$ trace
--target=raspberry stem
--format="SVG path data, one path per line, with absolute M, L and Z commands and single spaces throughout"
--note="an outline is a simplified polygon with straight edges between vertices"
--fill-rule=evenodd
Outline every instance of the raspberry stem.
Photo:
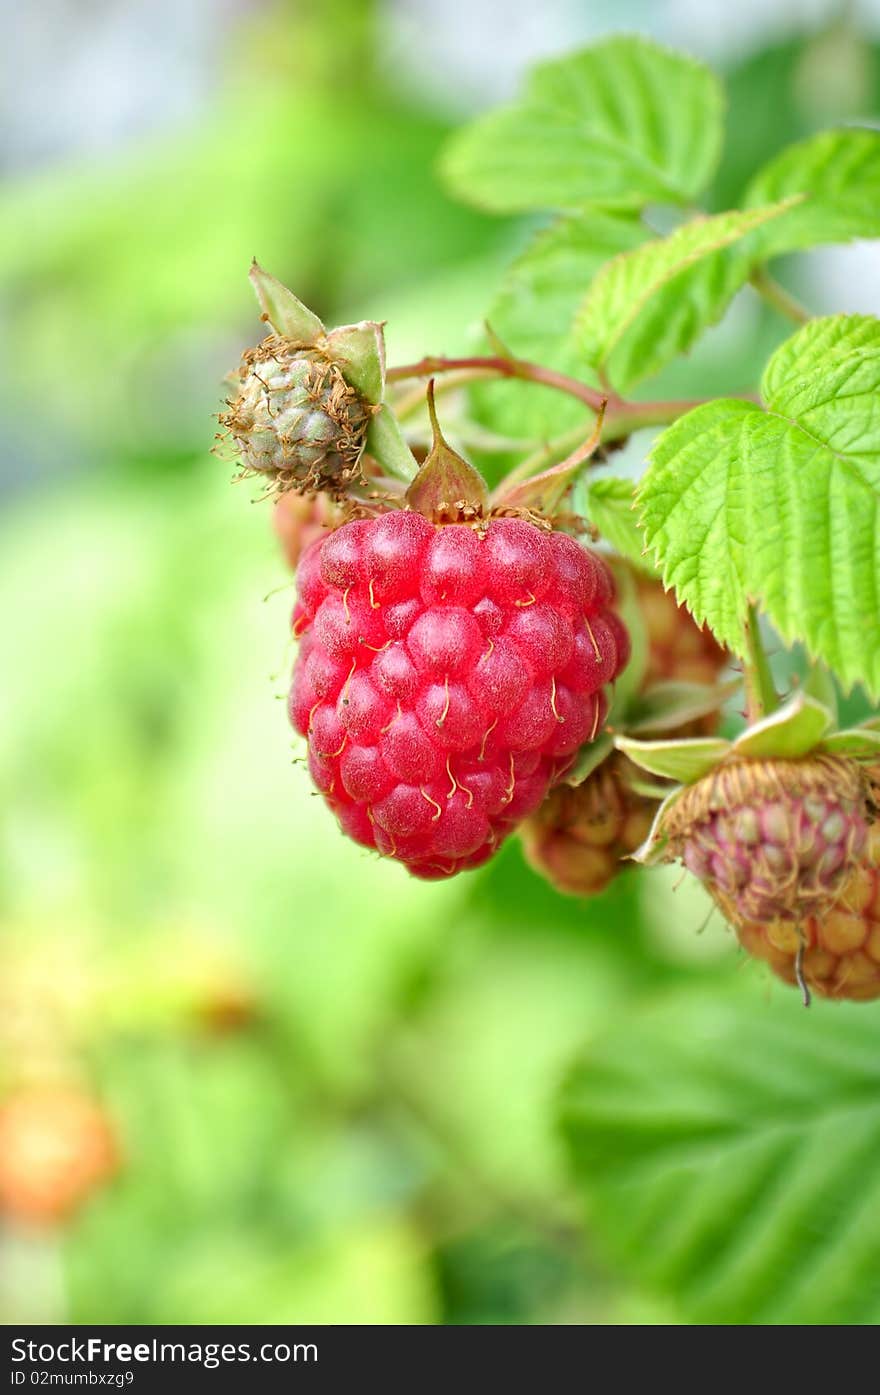
M 475 376 L 497 376 L 523 379 L 563 391 L 580 400 L 593 411 L 598 411 L 607 394 L 591 387 L 570 376 L 538 364 L 512 357 L 476 355 L 452 358 L 441 356 L 427 356 L 415 363 L 391 368 L 387 371 L 386 380 L 391 382 L 461 370 L 473 370 Z
M 578 400 L 595 413 L 605 410 L 604 440 L 620 440 L 641 427 L 669 424 L 685 413 L 702 404 L 705 399 L 662 400 L 639 402 L 628 401 L 612 391 L 600 390 L 566 374 L 526 360 L 501 355 L 487 356 L 474 355 L 461 357 L 427 356 L 417 362 L 392 367 L 387 371 L 386 381 L 391 383 L 444 374 L 452 375 L 444 386 L 449 390 L 488 378 L 499 377 L 519 379 L 560 391 Z M 414 393 L 407 395 L 395 410 L 405 417 L 420 404 L 421 398 Z
M 779 699 L 775 688 L 769 663 L 762 641 L 758 615 L 754 605 L 749 605 L 744 627 L 744 634 L 746 654 L 744 666 L 749 721 L 753 722 L 773 712 L 779 706 Z
M 806 324 L 812 317 L 811 313 L 774 278 L 770 274 L 765 267 L 758 267 L 752 274 L 750 281 L 752 286 L 764 300 L 786 318 L 798 325 Z

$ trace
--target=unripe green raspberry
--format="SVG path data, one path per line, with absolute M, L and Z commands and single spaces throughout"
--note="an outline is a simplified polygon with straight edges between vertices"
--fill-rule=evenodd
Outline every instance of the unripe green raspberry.
M 326 492 L 341 498 L 350 482 L 360 478 L 359 464 L 372 408 L 344 378 L 339 365 L 318 347 L 304 347 L 281 335 L 269 335 L 255 348 L 245 351 L 239 373 L 241 388 L 239 395 L 219 417 L 238 447 L 244 472 L 264 477 L 273 491 Z

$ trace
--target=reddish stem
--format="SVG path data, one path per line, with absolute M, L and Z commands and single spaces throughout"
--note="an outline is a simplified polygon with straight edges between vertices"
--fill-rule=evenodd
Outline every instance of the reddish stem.
M 427 356 L 417 362 L 390 368 L 386 375 L 387 382 L 398 382 L 413 378 L 469 370 L 475 377 L 496 376 L 529 381 L 555 389 L 575 398 L 597 414 L 604 409 L 606 429 L 616 421 L 632 422 L 633 429 L 638 425 L 668 422 L 701 404 L 704 399 L 645 402 L 629 402 L 614 392 L 598 390 L 564 373 L 516 357 L 474 355 L 461 357 Z
M 608 404 L 619 403 L 621 399 L 594 389 L 574 378 L 541 365 L 511 357 L 493 356 L 471 356 L 459 357 L 427 356 L 416 363 L 390 368 L 386 375 L 387 381 L 392 382 L 464 369 L 474 369 L 498 376 L 522 379 L 545 385 L 577 398 L 597 413 L 607 400 Z

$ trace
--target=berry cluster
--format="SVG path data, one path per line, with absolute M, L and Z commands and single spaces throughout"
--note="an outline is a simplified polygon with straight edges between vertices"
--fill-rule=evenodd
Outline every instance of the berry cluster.
M 436 524 L 416 512 L 400 510 L 346 524 L 310 548 L 300 561 L 294 629 L 301 638 L 290 697 L 290 720 L 307 741 L 312 776 L 350 837 L 402 861 L 416 876 L 439 879 L 486 861 L 513 827 L 539 806 L 551 787 L 564 776 L 580 746 L 595 737 L 606 716 L 605 688 L 629 657 L 627 633 L 610 606 L 614 588 L 604 563 L 565 534 L 543 529 L 524 519 L 499 517 L 475 524 Z
M 718 681 L 731 656 L 657 580 L 620 556 L 605 561 L 575 540 L 585 524 L 573 512 L 576 484 L 601 439 L 608 401 L 570 377 L 497 351 L 486 357 L 434 358 L 386 370 L 382 324 L 366 321 L 329 330 L 294 294 L 254 263 L 250 275 L 270 334 L 242 355 L 236 396 L 219 419 L 236 444 L 244 472 L 259 475 L 276 495 L 275 528 L 299 587 L 292 628 L 299 643 L 289 700 L 290 722 L 307 741 L 309 773 L 348 836 L 427 879 L 444 878 L 486 862 L 512 830 L 520 828 L 528 862 L 560 890 L 586 897 L 604 889 L 625 861 L 681 861 L 704 884 L 745 946 L 784 976 L 831 996 L 880 995 L 880 849 L 872 844 L 879 807 L 876 722 L 837 731 L 833 704 L 797 692 L 780 707 L 754 615 L 743 633 L 749 727 L 732 740 L 716 735 L 729 686 Z M 392 406 L 395 383 L 452 369 L 527 380 L 570 392 L 597 413 L 592 434 L 565 459 L 542 469 L 538 456 L 522 462 L 494 488 L 443 439 L 430 380 L 426 396 L 433 443 L 408 443 Z M 630 637 L 618 614 L 615 581 L 632 606 L 640 662 L 614 712 L 614 743 L 608 734 L 590 751 L 608 716 L 606 690 L 630 659 Z

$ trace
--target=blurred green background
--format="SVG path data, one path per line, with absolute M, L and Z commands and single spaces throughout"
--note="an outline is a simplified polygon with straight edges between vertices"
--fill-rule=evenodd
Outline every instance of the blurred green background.
M 57 1 L 19 14 L 0 207 L 0 308 L 3 314 L 0 599 L 3 663 L 0 752 L 0 1101 L 33 1092 L 40 1146 L 69 1160 L 54 1134 L 57 1093 L 98 1101 L 117 1152 L 114 1174 L 60 1220 L 38 1223 L 9 1202 L 0 1229 L 0 1315 L 3 1321 L 505 1323 L 864 1321 L 877 1316 L 877 1141 L 877 1008 L 818 1005 L 808 1015 L 739 955 L 696 889 L 662 873 L 626 877 L 591 905 L 560 898 L 528 871 L 513 844 L 484 872 L 426 886 L 343 841 L 309 785 L 284 713 L 291 589 L 264 504 L 210 453 L 222 377 L 259 331 L 245 271 L 253 254 L 332 323 L 365 315 L 387 320 L 391 360 L 465 348 L 526 229 L 455 206 L 439 186 L 434 165 L 447 130 L 484 102 L 505 97 L 528 62 L 618 27 L 640 29 L 703 54 L 726 70 L 730 139 L 712 201 L 727 206 L 756 166 L 784 144 L 833 121 L 880 111 L 879 9 L 700 3 L 375 3 L 347 0 L 181 6 Z M 750 385 L 785 328 L 746 291 L 731 316 L 662 386 L 691 395 Z M 880 307 L 877 250 L 855 245 L 784 265 L 779 274 L 817 310 Z M 57 70 L 56 96 L 28 97 L 29 74 Z M 568 1089 L 560 1129 L 560 1086 L 577 1058 L 586 1062 Z

